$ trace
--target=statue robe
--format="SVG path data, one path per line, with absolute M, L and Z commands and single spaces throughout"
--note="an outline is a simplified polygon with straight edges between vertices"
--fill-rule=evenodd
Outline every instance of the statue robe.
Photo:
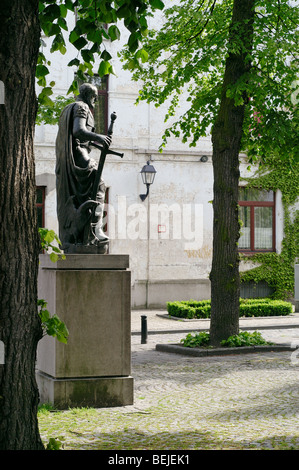
M 86 126 L 88 130 L 94 131 L 94 120 L 87 104 L 82 101 L 78 101 L 66 106 L 62 112 L 59 122 L 59 128 L 56 141 L 56 180 L 57 202 L 57 213 L 59 225 L 59 237 L 62 243 L 62 248 L 70 244 L 78 244 L 86 243 L 86 231 L 83 225 L 88 217 L 90 208 L 96 204 L 90 202 L 92 195 L 97 165 L 93 159 L 89 159 L 88 165 L 83 168 L 77 166 L 75 160 L 76 144 L 72 133 L 74 114 L 86 117 Z M 104 203 L 105 186 L 102 180 L 97 193 L 96 200 L 98 204 Z M 81 147 L 88 149 L 88 142 L 80 142 Z

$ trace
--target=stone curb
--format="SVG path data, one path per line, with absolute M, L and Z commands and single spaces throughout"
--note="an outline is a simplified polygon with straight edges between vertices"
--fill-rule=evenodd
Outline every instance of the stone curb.
M 297 316 L 296 313 L 291 313 L 288 315 L 276 315 L 270 316 L 272 315 L 264 316 L 257 316 L 239 317 L 239 321 L 246 320 L 252 321 L 267 320 L 271 321 L 271 320 L 275 322 L 275 320 L 287 320 L 290 318 L 298 318 L 298 314 Z M 178 322 L 187 323 L 192 323 L 196 324 L 196 322 L 210 322 L 211 318 L 190 318 L 192 319 L 172 316 L 166 313 L 162 313 L 160 314 L 156 314 L 156 316 L 165 319 L 173 320 Z
M 295 348 L 285 344 L 268 345 L 252 346 L 243 347 L 226 348 L 216 348 L 212 349 L 204 348 L 190 348 L 177 344 L 157 344 L 156 349 L 157 351 L 177 354 L 196 357 L 213 356 L 219 356 L 237 354 L 243 354 L 261 352 L 270 352 L 293 351 Z
M 175 334 L 197 332 L 209 331 L 209 328 L 195 328 L 191 329 L 171 329 L 149 330 L 147 335 Z M 262 325 L 250 326 L 246 327 L 244 326 L 239 328 L 240 331 L 262 330 L 291 329 L 295 329 L 299 328 L 299 325 L 280 325 L 276 326 L 272 324 L 268 326 L 266 325 Z M 141 335 L 141 331 L 132 331 L 130 335 Z
M 150 319 L 152 325 L 148 328 L 147 335 L 158 335 L 170 333 L 172 334 L 193 332 L 208 331 L 210 319 L 182 319 L 175 317 L 171 317 L 166 313 L 156 313 L 156 320 Z M 269 324 L 259 324 L 261 321 L 256 321 L 256 317 L 240 318 L 240 323 L 239 330 L 263 330 L 299 328 L 299 314 L 294 313 L 287 316 L 277 316 L 273 317 L 269 316 L 265 317 L 258 317 L 258 320 L 265 321 Z M 131 331 L 131 335 L 141 335 L 141 327 L 135 320 Z M 298 319 L 297 323 L 293 323 L 288 321 L 289 318 L 294 319 Z M 172 328 L 167 326 L 167 320 L 172 323 Z M 285 323 L 277 323 L 276 320 L 286 320 Z

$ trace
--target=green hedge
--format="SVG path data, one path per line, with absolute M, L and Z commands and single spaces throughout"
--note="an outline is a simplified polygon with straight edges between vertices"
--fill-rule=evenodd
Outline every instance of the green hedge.
M 240 317 L 278 316 L 289 315 L 292 311 L 292 304 L 288 302 L 277 300 L 273 300 L 266 298 L 258 299 L 240 299 Z M 189 319 L 196 318 L 209 318 L 211 310 L 211 301 L 207 300 L 197 301 L 192 300 L 188 301 L 183 301 L 167 302 L 167 310 L 170 316 Z

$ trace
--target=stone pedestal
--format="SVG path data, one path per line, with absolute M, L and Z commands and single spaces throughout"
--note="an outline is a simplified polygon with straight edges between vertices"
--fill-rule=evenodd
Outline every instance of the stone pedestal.
M 37 378 L 40 394 L 41 403 L 52 403 L 56 408 L 63 409 L 82 406 L 103 407 L 120 406 L 133 404 L 133 379 L 131 375 L 131 327 L 130 316 L 131 312 L 129 259 L 128 255 L 68 254 L 65 260 L 60 260 L 56 263 L 51 262 L 48 255 L 41 255 L 39 275 L 39 297 L 48 302 L 48 309 L 52 315 L 56 313 L 66 325 L 69 331 L 68 344 L 60 343 L 57 339 L 46 336 L 39 342 L 37 360 Z

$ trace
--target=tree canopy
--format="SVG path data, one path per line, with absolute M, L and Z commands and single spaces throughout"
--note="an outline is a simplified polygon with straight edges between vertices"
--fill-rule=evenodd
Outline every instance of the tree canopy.
M 129 50 L 136 55 L 136 60 L 143 60 L 147 56 L 141 45 L 142 40 L 148 33 L 148 23 L 147 18 L 157 9 L 163 9 L 164 3 L 160 0 L 39 0 L 39 15 L 41 30 L 45 36 L 52 39 L 50 52 L 59 51 L 65 55 L 67 47 L 64 34 L 68 34 L 68 39 L 78 53 L 67 65 L 76 67 L 76 74 L 79 79 L 85 80 L 85 74 L 93 75 L 95 64 L 101 58 L 96 70 L 100 77 L 114 72 L 113 67 L 110 62 L 112 57 L 105 45 L 105 39 L 112 41 L 120 39 L 121 33 L 119 27 L 120 22 L 123 21 L 125 27 L 129 32 L 127 45 Z M 46 78 L 49 73 L 50 62 L 40 50 L 36 70 L 37 82 L 42 88 L 38 98 L 40 104 L 50 106 L 54 105 L 50 97 L 53 92 L 51 88 L 55 85 L 54 81 L 47 84 Z M 69 30 L 69 25 L 67 21 L 67 15 L 70 11 L 77 17 L 73 29 Z M 75 79 L 67 92 L 78 94 L 78 83 Z
M 195 147 L 201 137 L 211 136 L 213 151 L 213 257 L 210 275 L 211 287 L 211 316 L 210 331 L 212 344 L 216 345 L 229 336 L 238 332 L 240 283 L 238 243 L 241 228 L 238 217 L 239 169 L 239 154 L 243 151 L 251 162 L 285 161 L 292 167 L 298 160 L 298 116 L 296 104 L 297 48 L 298 11 L 289 0 L 276 0 L 272 2 L 265 0 L 183 0 L 172 2 L 164 12 L 163 22 L 150 31 L 144 42 L 144 48 L 148 54 L 148 61 L 144 63 L 137 62 L 137 55 L 128 49 L 123 54 L 124 66 L 132 72 L 133 78 L 144 82 L 138 100 L 152 102 L 158 107 L 164 104 L 166 108 L 165 122 L 169 124 L 162 138 L 161 151 L 172 134 Z
M 219 107 L 226 60 L 229 53 L 238 51 L 243 46 L 238 37 L 240 25 L 234 25 L 235 31 L 231 31 L 230 24 L 232 15 L 233 1 L 211 0 L 183 0 L 164 10 L 164 21 L 162 27 L 150 30 L 143 46 L 148 55 L 148 61 L 144 63 L 138 61 L 138 55 L 128 49 L 123 53 L 126 68 L 132 71 L 134 80 L 142 80 L 144 84 L 140 93 L 139 99 L 154 103 L 158 107 L 167 101 L 170 103 L 165 118 L 166 122 L 177 113 L 181 98 L 186 96 L 189 107 L 171 123 L 164 133 L 162 147 L 166 144 L 168 137 L 172 134 L 195 147 L 200 138 L 207 135 L 214 123 Z M 264 160 L 269 155 L 298 162 L 298 113 L 297 108 L 298 78 L 298 10 L 293 3 L 286 0 L 255 0 L 253 47 L 250 58 L 251 68 L 233 85 L 228 85 L 226 92 L 227 96 L 233 98 L 236 106 L 243 104 L 245 96 L 250 98 L 246 106 L 241 150 L 245 151 L 251 161 Z

